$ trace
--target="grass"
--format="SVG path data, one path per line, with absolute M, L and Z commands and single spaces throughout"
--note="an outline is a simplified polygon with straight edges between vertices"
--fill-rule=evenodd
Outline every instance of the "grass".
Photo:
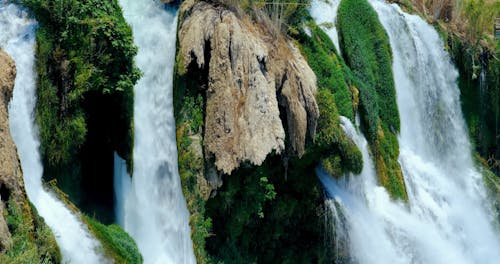
M 4 252 L 0 254 L 0 263 L 7 263 L 11 264 L 16 263 L 27 263 L 25 264 L 38 263 L 46 264 L 53 263 L 61 263 L 62 258 L 54 236 L 42 218 L 38 215 L 34 206 L 25 204 L 21 207 L 15 202 L 14 198 L 11 197 L 7 204 L 7 206 L 3 216 L 5 219 L 12 237 L 12 242 L 9 248 Z
M 142 263 L 143 261 L 142 257 L 133 239 L 119 226 L 115 224 L 105 225 L 88 216 L 84 215 L 82 219 L 88 225 L 89 229 L 101 243 L 104 249 L 105 254 L 117 263 L 126 263 L 131 264 Z

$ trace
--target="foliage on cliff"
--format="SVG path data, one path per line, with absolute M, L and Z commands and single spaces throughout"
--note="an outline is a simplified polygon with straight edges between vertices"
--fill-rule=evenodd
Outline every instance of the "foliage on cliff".
M 400 166 L 397 160 L 399 155 L 399 146 L 396 135 L 400 128 L 399 114 L 396 101 L 394 80 L 392 70 L 392 55 L 388 37 L 380 22 L 376 13 L 366 0 L 343 0 L 339 7 L 337 21 L 341 46 L 346 61 L 355 76 L 364 84 L 359 87 L 361 100 L 360 105 L 363 123 L 375 159 L 379 181 L 388 191 L 393 198 L 406 200 L 407 196 L 403 177 Z
M 206 245 L 205 240 L 209 235 L 212 226 L 211 219 L 205 215 L 205 202 L 210 195 L 211 190 L 204 176 L 205 172 L 205 161 L 203 153 L 202 140 L 202 132 L 204 124 L 204 112 L 205 106 L 200 87 L 205 81 L 207 73 L 202 71 L 198 71 L 191 68 L 185 75 L 179 75 L 177 63 L 174 75 L 174 110 L 176 122 L 176 132 L 178 155 L 178 167 L 182 185 L 182 189 L 190 215 L 189 223 L 191 228 L 191 236 L 197 263 L 210 263 L 210 258 L 206 251 Z
M 124 19 L 117 1 L 91 0 L 87 1 L 21 0 L 22 4 L 30 9 L 39 23 L 36 52 L 38 81 L 36 115 L 41 144 L 40 148 L 45 168 L 45 176 L 58 178 L 61 188 L 69 194 L 74 202 L 81 207 L 86 204 L 85 210 L 91 213 L 95 210 L 91 207 L 103 207 L 100 212 L 110 212 L 112 207 L 112 186 L 113 152 L 116 151 L 126 159 L 130 171 L 131 167 L 133 139 L 133 86 L 140 76 L 140 71 L 134 65 L 134 60 L 137 50 L 133 44 L 132 31 Z M 111 219 L 109 213 L 106 218 Z
M 84 142 L 87 130 L 87 117 L 82 105 L 86 95 L 93 91 L 109 97 L 109 101 L 119 110 L 115 120 L 108 120 L 114 124 L 110 128 L 117 127 L 111 138 L 122 149 L 120 154 L 129 152 L 131 146 L 121 146 L 121 144 L 131 144 L 132 122 L 133 86 L 140 76 L 139 70 L 134 66 L 133 61 L 136 51 L 132 38 L 131 31 L 122 16 L 117 1 L 104 1 L 100 0 L 84 1 L 22 0 L 23 4 L 32 10 L 40 25 L 37 36 L 37 68 L 39 76 L 37 119 L 40 129 L 43 157 L 51 164 L 59 164 L 70 160 Z
M 357 174 L 360 173 L 363 165 L 361 153 L 351 140 L 346 137 L 340 126 L 339 114 L 346 117 L 354 121 L 354 114 L 356 110 L 357 100 L 357 89 L 355 88 L 352 76 L 343 62 L 342 58 L 337 55 L 334 45 L 328 36 L 311 20 L 307 23 L 311 36 L 309 36 L 302 30 L 295 36 L 309 64 L 315 73 L 318 79 L 318 85 L 319 91 L 317 97 L 318 104 L 320 111 L 320 116 L 314 146 L 308 151 L 318 154 L 322 159 L 323 166 L 334 176 L 338 176 L 347 171 L 351 171 Z
M 213 220 L 213 236 L 208 237 L 207 244 L 209 251 L 217 261 L 227 263 L 320 263 L 325 261 L 324 257 L 328 250 L 324 243 L 323 220 L 323 198 L 319 182 L 315 180 L 314 169 L 317 161 L 304 163 L 294 158 L 290 159 L 288 168 L 281 165 L 283 157 L 274 156 L 267 158 L 264 164 L 258 167 L 242 167 L 230 176 L 223 177 L 225 182 L 218 195 L 207 201 L 207 213 Z
M 62 263 L 62 257 L 54 236 L 44 221 L 37 213 L 36 209 L 30 204 L 25 203 L 24 208 L 20 208 L 13 196 L 8 202 L 4 214 L 9 230 L 12 235 L 12 244 L 6 251 L 0 254 L 0 263 L 41 263 L 45 264 L 54 263 Z
M 459 39 L 449 35 L 448 43 L 452 57 L 460 73 L 458 82 L 461 93 L 462 109 L 468 125 L 468 129 L 471 139 L 476 151 L 485 159 L 488 167 L 498 175 L 500 175 L 500 127 L 497 125 L 500 124 L 500 40 L 497 40 L 497 47 L 495 51 L 484 50 L 477 59 L 475 58 L 473 48 L 467 45 Z
M 307 144 L 303 155 L 300 159 L 287 152 L 270 154 L 260 167 L 245 162 L 229 176 L 215 170 L 212 159 L 206 155 L 203 142 L 206 131 L 206 102 L 211 90 L 206 87 L 215 78 L 210 78 L 212 63 L 205 63 L 211 60 L 216 42 L 212 41 L 204 49 L 204 54 L 197 52 L 198 56 L 189 65 L 178 55 L 176 74 L 174 80 L 174 105 L 176 121 L 179 169 L 183 190 L 190 213 L 190 223 L 195 254 L 199 263 L 216 262 L 240 263 L 245 262 L 323 262 L 327 253 L 325 248 L 322 217 L 323 213 L 323 196 L 319 182 L 315 178 L 314 170 L 322 160 L 324 164 L 332 160 L 339 160 L 332 168 L 337 169 L 336 177 L 345 171 L 360 172 L 362 167 L 362 155 L 353 142 L 346 137 L 341 129 L 337 104 L 341 106 L 342 114 L 354 118 L 354 108 L 352 100 L 356 101 L 355 88 L 351 87 L 353 76 L 349 75 L 348 82 L 344 76 L 347 68 L 334 52 L 332 42 L 318 29 L 322 39 L 317 41 L 304 35 L 299 43 L 303 50 L 310 51 L 305 54 L 317 76 L 319 89 L 316 98 L 320 113 L 315 137 Z M 263 60 L 263 73 L 272 76 L 268 68 L 277 67 L 274 63 L 280 63 L 270 60 Z M 286 112 L 283 106 L 280 110 L 280 120 L 286 128 Z M 200 60 L 205 62 L 199 67 Z

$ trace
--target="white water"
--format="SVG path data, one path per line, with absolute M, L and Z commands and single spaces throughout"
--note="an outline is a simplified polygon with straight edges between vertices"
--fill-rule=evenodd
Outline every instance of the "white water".
M 87 228 L 83 226 L 79 219 L 60 201 L 53 194 L 48 192 L 43 188 L 42 181 L 43 167 L 40 159 L 38 134 L 34 122 L 34 109 L 36 101 L 35 91 L 36 87 L 35 64 L 35 54 L 34 56 L 36 22 L 28 18 L 26 12 L 11 4 L 0 1 L 0 47 L 12 57 L 16 63 L 17 73 L 13 98 L 9 107 L 10 130 L 17 147 L 22 166 L 25 185 L 28 196 L 55 235 L 65 262 L 77 263 L 101 263 L 105 262 L 97 252 L 100 244 L 89 235 Z
M 500 259 L 500 245 L 498 231 L 493 226 L 494 217 L 491 212 L 482 181 L 482 176 L 474 166 L 470 145 L 460 107 L 459 92 L 456 82 L 457 72 L 444 49 L 444 45 L 435 30 L 419 17 L 403 13 L 398 6 L 388 4 L 379 0 L 371 0 L 372 4 L 389 36 L 394 59 L 393 63 L 398 105 L 401 117 L 400 158 L 409 198 L 409 205 L 392 201 L 385 190 L 378 185 L 373 163 L 367 158 L 369 154 L 365 139 L 343 120 L 344 126 L 362 151 L 365 163 L 362 174 L 358 176 L 350 175 L 337 181 L 318 170 L 319 176 L 330 196 L 343 206 L 343 211 L 348 222 L 350 253 L 355 262 L 364 263 L 497 263 Z
M 135 125 L 134 162 L 134 170 L 131 185 L 125 172 L 121 175 L 124 189 L 115 188 L 117 197 L 126 197 L 122 209 L 117 210 L 126 231 L 130 233 L 137 243 L 146 264 L 151 263 L 195 263 L 189 224 L 189 215 L 182 192 L 178 171 L 175 126 L 173 111 L 172 79 L 174 66 L 177 23 L 177 15 L 175 10 L 165 10 L 160 1 L 132 0 L 120 0 L 125 18 L 132 26 L 135 44 L 139 47 L 136 63 L 144 74 L 135 87 L 134 121 Z
M 327 26 L 322 26 L 322 28 L 327 35 L 328 35 L 334 44 L 338 53 L 341 54 L 337 29 L 336 26 L 336 20 L 338 8 L 341 0 L 314 0 L 311 2 L 310 13 L 311 15 L 318 25 L 325 25 L 327 23 L 333 27 Z

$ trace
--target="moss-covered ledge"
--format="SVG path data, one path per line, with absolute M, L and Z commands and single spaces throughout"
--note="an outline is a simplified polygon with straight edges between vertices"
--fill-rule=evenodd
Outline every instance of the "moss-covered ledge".
M 399 148 L 397 137 L 400 127 L 399 114 L 396 101 L 394 80 L 392 70 L 392 55 L 388 37 L 375 12 L 367 0 L 342 0 L 339 7 L 337 20 L 341 47 L 346 61 L 353 73 L 362 84 L 358 87 L 360 95 L 360 109 L 362 120 L 362 126 L 368 139 L 374 157 L 380 184 L 385 187 L 392 198 L 407 201 L 406 189 L 400 165 L 398 162 Z

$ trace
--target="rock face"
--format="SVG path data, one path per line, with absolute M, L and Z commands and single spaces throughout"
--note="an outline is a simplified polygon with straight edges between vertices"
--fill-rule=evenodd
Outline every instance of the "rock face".
M 14 198 L 16 202 L 20 205 L 25 201 L 25 195 L 22 174 L 17 154 L 16 148 L 10 133 L 8 118 L 8 104 L 12 96 L 16 71 L 14 63 L 4 52 L 0 50 L 0 200 L 0 252 L 9 247 L 10 243 L 10 234 L 6 223 L 3 217 L 7 202 L 10 198 Z
M 299 52 L 292 44 L 282 38 L 275 39 L 272 33 L 261 24 L 252 22 L 247 18 L 239 18 L 236 14 L 222 6 L 205 2 L 185 1 L 181 7 L 180 16 L 178 63 L 178 69 L 181 74 L 187 71 L 192 62 L 200 69 L 208 69 L 208 80 L 206 86 L 206 107 L 204 143 L 206 158 L 214 158 L 217 169 L 229 175 L 242 162 L 247 161 L 259 166 L 273 150 L 278 154 L 285 150 L 285 136 L 284 121 L 287 125 L 291 152 L 300 156 L 304 153 L 307 134 L 313 139 L 319 114 L 315 99 L 316 87 L 316 77 Z M 280 105 L 285 112 L 286 120 L 280 119 Z

